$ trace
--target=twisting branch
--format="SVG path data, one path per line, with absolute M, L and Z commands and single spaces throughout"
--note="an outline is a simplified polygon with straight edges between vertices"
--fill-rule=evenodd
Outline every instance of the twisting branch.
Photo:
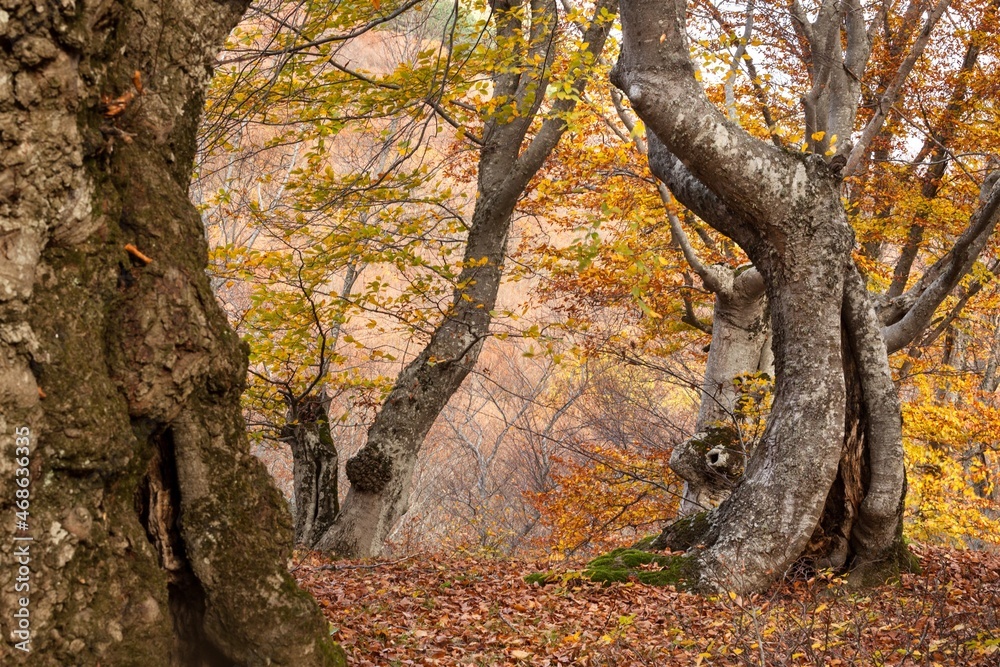
M 686 3 L 654 0 L 630 0 L 621 6 L 623 38 L 621 55 L 611 73 L 611 81 L 630 98 L 632 107 L 645 122 L 650 135 L 655 134 L 703 189 L 707 184 L 715 196 L 747 223 L 747 230 L 737 242 L 746 248 L 751 234 L 759 238 L 768 233 L 774 214 L 773 201 L 787 195 L 787 185 L 802 166 L 802 159 L 760 141 L 726 118 L 707 97 L 695 75 L 686 28 Z M 667 179 L 663 179 L 683 203 L 681 192 Z M 668 165 L 676 178 L 683 175 L 672 163 Z M 650 145 L 650 159 L 654 161 L 656 152 Z M 700 216 L 714 226 L 716 222 Z
M 672 209 L 673 197 L 668 187 L 661 178 L 657 183 L 657 190 L 667 215 L 672 234 L 688 264 L 702 280 L 706 290 L 726 296 L 732 293 L 733 281 L 732 273 L 715 266 L 705 264 L 693 247 L 677 216 Z M 636 118 L 623 106 L 621 92 L 611 88 L 611 97 L 618 115 L 629 131 L 635 146 L 640 153 L 648 156 L 649 142 L 635 133 Z M 702 329 L 702 326 L 694 315 L 689 299 L 685 299 L 686 308 L 692 325 Z
M 706 289 L 721 296 L 731 296 L 733 288 L 733 272 L 716 266 L 705 264 L 694 249 L 677 216 L 668 205 L 666 211 L 671 230 L 687 262 L 692 269 L 701 278 Z M 658 183 L 661 198 L 667 205 L 672 198 L 665 185 Z

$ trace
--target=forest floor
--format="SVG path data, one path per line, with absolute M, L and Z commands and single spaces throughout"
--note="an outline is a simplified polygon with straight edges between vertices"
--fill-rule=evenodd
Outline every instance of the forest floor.
M 526 584 L 523 576 L 552 567 L 548 564 L 518 560 L 447 557 L 421 553 L 395 561 L 325 561 L 313 554 L 303 555 L 293 574 L 318 599 L 331 625 L 332 636 L 347 650 L 350 665 L 385 667 L 416 665 L 469 666 L 579 666 L 838 665 L 970 665 L 1000 667 L 1000 555 L 914 545 L 924 573 L 904 576 L 899 583 L 857 593 L 832 576 L 778 583 L 768 593 L 744 598 L 734 595 L 701 596 L 630 582 L 604 586 L 580 579 L 565 565 L 555 584 Z

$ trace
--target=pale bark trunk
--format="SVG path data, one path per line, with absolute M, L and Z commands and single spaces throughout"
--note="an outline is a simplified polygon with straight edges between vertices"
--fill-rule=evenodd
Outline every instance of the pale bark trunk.
M 901 536 L 905 478 L 902 459 L 900 406 L 886 356 L 910 343 L 927 328 L 936 310 L 974 265 L 1000 219 L 1000 180 L 991 174 L 983 183 L 978 207 L 948 253 L 933 263 L 910 289 L 904 289 L 919 240 L 919 229 L 904 252 L 893 287 L 877 308 L 850 256 L 850 233 L 839 194 L 841 178 L 857 172 L 925 46 L 950 0 L 938 0 L 926 16 L 901 63 L 879 95 L 878 108 L 853 148 L 843 140 L 831 151 L 830 133 L 850 137 L 875 24 L 866 28 L 859 2 L 824 2 L 809 16 L 797 2 L 790 5 L 793 27 L 810 54 L 806 56 L 812 87 L 803 100 L 808 156 L 794 156 L 752 138 L 720 115 L 696 80 L 686 38 L 686 3 L 669 0 L 626 0 L 622 5 L 623 50 L 611 78 L 628 96 L 650 131 L 650 165 L 678 199 L 713 227 L 740 244 L 764 276 L 771 310 L 777 371 L 776 397 L 768 428 L 733 496 L 704 518 L 686 519 L 665 531 L 658 543 L 674 546 L 699 543 L 707 548 L 695 555 L 702 585 L 719 586 L 726 579 L 748 589 L 759 589 L 788 566 L 797 550 L 819 563 L 851 565 L 854 580 L 875 584 L 910 562 Z M 945 123 L 956 116 L 965 97 L 964 83 L 958 84 L 946 112 Z M 972 71 L 979 48 L 972 40 L 962 70 Z M 832 292 L 810 287 L 810 281 L 827 281 Z M 802 541 L 810 523 L 817 528 L 809 545 Z M 943 162 L 927 173 L 931 180 L 943 173 Z M 981 19 L 987 23 L 996 7 L 993 2 Z M 947 150 L 935 136 L 932 149 Z M 816 500 L 826 497 L 822 518 Z M 901 32 L 913 31 L 907 18 Z M 828 165 L 821 155 L 832 153 Z
M 741 430 L 736 414 L 739 395 L 735 383 L 737 377 L 758 373 L 773 374 L 773 359 L 770 348 L 770 324 L 762 277 L 755 269 L 751 268 L 731 276 L 725 285 L 718 286 L 713 314 L 711 344 L 701 391 L 699 410 L 693 436 L 676 447 L 671 455 L 670 468 L 685 481 L 678 513 L 682 516 L 717 506 L 734 488 L 745 467 L 745 462 L 754 444 Z M 719 269 L 734 274 L 731 269 Z
M 789 253 L 794 261 L 781 267 L 783 281 L 759 260 L 755 262 L 768 282 L 768 295 L 773 321 L 777 381 L 773 409 L 764 435 L 748 462 L 746 472 L 731 496 L 720 505 L 713 520 L 719 532 L 700 556 L 700 585 L 756 591 L 767 586 L 777 572 L 784 572 L 803 552 L 820 518 L 828 492 L 837 472 L 843 428 L 845 393 L 841 358 L 840 313 L 843 273 L 836 269 L 848 247 L 845 221 L 836 203 L 831 214 L 816 210 L 817 218 L 825 218 L 825 230 Z
M 841 461 L 844 437 L 846 392 L 842 329 L 845 287 L 854 288 L 850 252 L 853 235 L 840 199 L 839 175 L 817 155 L 793 156 L 755 140 L 723 118 L 709 102 L 694 77 L 686 43 L 684 3 L 632 0 L 622 5 L 623 51 L 612 78 L 659 141 L 650 140 L 650 162 L 681 202 L 743 247 L 764 278 L 771 315 L 776 375 L 774 403 L 767 427 L 732 495 L 706 517 L 694 534 L 677 528 L 660 537 L 670 546 L 704 546 L 690 554 L 696 586 L 742 590 L 761 590 L 803 554 L 820 521 Z M 858 553 L 864 557 L 880 557 L 886 528 L 899 526 L 902 479 L 894 471 L 878 469 L 896 450 L 898 439 L 892 431 L 869 442 L 871 477 L 862 508 L 871 496 Z M 884 360 L 871 369 L 859 369 L 864 404 L 871 419 L 890 424 L 899 414 L 881 392 L 892 383 Z M 855 322 L 849 332 L 856 355 L 870 356 L 873 310 L 867 293 L 847 316 Z M 837 125 L 854 101 L 812 98 L 806 125 L 820 130 Z M 849 44 L 843 54 L 839 47 L 839 27 L 844 15 L 832 15 L 823 29 L 838 35 L 830 57 L 849 59 L 865 56 Z M 846 29 L 852 40 L 863 36 L 855 23 Z M 895 502 L 888 520 L 882 521 L 891 497 Z
M 0 28 L 6 46 L 0 53 L 0 133 L 4 141 L 0 174 L 0 416 L 0 467 L 3 515 L 12 517 L 15 429 L 30 429 L 30 513 L 19 535 L 32 541 L 14 542 L 6 520 L 0 545 L 0 647 L 5 665 L 341 665 L 344 655 L 329 641 L 324 620 L 312 600 L 298 589 L 284 568 L 291 546 L 285 507 L 260 464 L 250 455 L 239 405 L 247 355 L 213 298 L 205 273 L 207 254 L 200 218 L 187 197 L 198 113 L 214 55 L 247 4 L 141 1 L 129 3 L 8 3 Z M 27 597 L 30 614 L 30 654 L 14 648 L 12 617 L 20 597 Z M 15 593 L 12 548 L 30 544 L 30 589 Z M 129 243 L 152 261 L 125 249 Z

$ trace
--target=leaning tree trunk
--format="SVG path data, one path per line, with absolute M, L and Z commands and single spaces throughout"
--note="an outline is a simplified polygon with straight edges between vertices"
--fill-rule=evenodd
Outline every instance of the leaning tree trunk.
M 214 55 L 248 3 L 137 0 L 129 3 L 6 3 L 0 23 L 0 212 L 0 473 L 3 477 L 0 587 L 3 664 L 60 665 L 343 665 L 315 603 L 297 588 L 284 568 L 291 547 L 287 513 L 261 465 L 250 455 L 239 405 L 247 355 L 213 298 L 206 276 L 207 250 L 199 215 L 187 198 L 198 114 Z
M 587 87 L 589 70 L 581 67 L 571 86 L 575 94 L 553 101 L 551 113 L 531 140 L 525 138 L 543 100 L 554 55 L 557 8 L 553 0 L 527 3 L 505 0 L 493 4 L 497 35 L 511 41 L 522 30 L 530 31 L 529 52 L 523 55 L 522 71 L 508 64 L 493 77 L 495 99 L 514 105 L 518 112 L 487 120 L 481 145 L 477 197 L 465 249 L 462 267 L 448 312 L 421 353 L 401 372 L 368 432 L 367 444 L 345 464 L 351 486 L 335 524 L 319 542 L 319 548 L 357 557 L 377 554 L 389 532 L 407 510 L 412 476 L 420 448 L 435 419 L 475 365 L 489 329 L 501 279 L 511 221 L 516 203 L 568 128 L 565 119 Z M 601 53 L 613 21 L 616 0 L 598 0 L 591 21 L 582 37 L 583 61 L 595 60 Z M 524 22 L 525 11 L 530 12 L 530 22 Z
M 496 211 L 481 203 L 477 208 L 465 253 L 466 263 L 458 282 L 466 288 L 456 290 L 451 312 L 434 333 L 429 344 L 401 373 L 369 430 L 366 445 L 346 464 L 346 473 L 351 485 L 341 511 L 334 524 L 317 543 L 318 548 L 352 556 L 377 555 L 390 530 L 407 509 L 411 480 L 419 449 L 437 416 L 474 366 L 489 330 L 490 312 L 494 307 L 499 286 L 510 223 L 511 207 Z M 481 195 L 480 202 L 489 199 Z

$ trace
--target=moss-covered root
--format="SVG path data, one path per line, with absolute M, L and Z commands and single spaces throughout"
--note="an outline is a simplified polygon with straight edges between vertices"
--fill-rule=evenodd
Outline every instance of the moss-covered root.
M 655 586 L 675 585 L 680 588 L 688 588 L 698 579 L 694 558 L 687 555 L 674 555 L 658 554 L 634 548 L 620 548 L 592 560 L 582 572 L 557 573 L 553 572 L 540 572 L 531 574 L 525 577 L 526 583 L 551 584 L 561 582 L 565 584 L 577 579 L 588 579 L 592 581 L 607 584 L 632 580 Z
M 716 532 L 716 528 L 712 520 L 712 513 L 707 510 L 680 518 L 669 525 L 648 545 L 648 549 L 655 550 L 686 551 L 695 546 L 710 544 Z
M 857 589 L 877 587 L 897 580 L 902 573 L 920 573 L 921 567 L 917 558 L 910 550 L 902 539 L 899 539 L 884 558 L 877 560 L 854 562 L 848 575 L 848 585 Z
M 685 554 L 675 555 L 656 554 L 651 552 L 632 549 L 617 549 L 590 562 L 584 570 L 582 575 L 593 581 L 605 583 L 622 582 L 633 579 L 646 584 L 657 586 L 675 585 L 681 588 L 688 588 L 696 579 L 695 561 L 693 557 Z

